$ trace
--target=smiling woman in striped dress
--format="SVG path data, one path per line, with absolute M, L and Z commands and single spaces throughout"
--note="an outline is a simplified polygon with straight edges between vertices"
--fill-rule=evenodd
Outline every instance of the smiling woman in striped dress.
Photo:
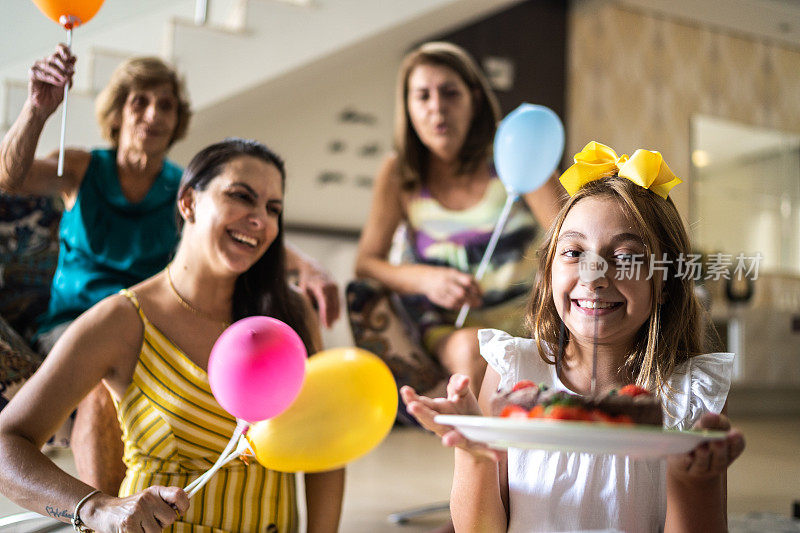
M 58 342 L 44 364 L 0 415 L 0 487 L 9 498 L 28 508 L 61 520 L 83 523 L 86 531 L 163 531 L 206 533 L 263 531 L 292 532 L 299 530 L 294 475 L 267 470 L 258 464 L 236 461 L 220 471 L 190 502 L 182 488 L 210 466 L 223 450 L 237 422 L 218 405 L 210 390 L 206 371 L 210 350 L 220 333 L 234 320 L 253 315 L 267 315 L 284 321 L 299 333 L 311 354 L 321 345 L 312 306 L 290 289 L 285 278 L 282 215 L 285 174 L 282 160 L 260 143 L 230 138 L 204 149 L 191 161 L 182 179 L 177 204 L 182 222 L 182 239 L 173 261 L 162 273 L 104 300 L 79 317 Z M 127 472 L 118 496 L 100 492 L 61 471 L 39 451 L 42 444 L 86 393 L 102 380 L 116 403 L 123 434 Z M 338 470 L 305 476 L 309 532 L 337 531 L 345 474 Z

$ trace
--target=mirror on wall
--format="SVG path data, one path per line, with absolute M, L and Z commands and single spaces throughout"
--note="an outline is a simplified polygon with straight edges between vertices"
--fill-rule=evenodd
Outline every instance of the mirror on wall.
M 752 258 L 758 257 L 758 270 L 742 277 L 732 268 L 724 276 L 704 278 L 703 289 L 708 296 L 712 319 L 728 351 L 735 353 L 733 377 L 737 385 L 800 390 L 800 135 L 758 128 L 709 116 L 697 115 L 691 119 L 691 150 L 692 170 L 690 194 L 690 230 L 695 249 L 709 257 L 726 255 L 731 260 L 740 254 Z
M 794 275 L 800 275 L 800 135 L 765 129 L 704 115 L 695 115 L 691 120 L 691 148 L 692 174 L 690 198 L 690 215 L 692 238 L 696 247 L 706 253 L 719 252 L 730 254 L 761 254 L 760 271 Z

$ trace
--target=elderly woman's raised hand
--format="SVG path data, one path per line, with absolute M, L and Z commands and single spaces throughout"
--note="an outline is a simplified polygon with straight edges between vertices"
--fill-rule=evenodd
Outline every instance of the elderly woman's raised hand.
M 189 509 L 189 499 L 184 490 L 178 487 L 153 486 L 131 496 L 120 498 L 101 494 L 89 499 L 81 509 L 80 515 L 83 522 L 90 528 L 96 531 L 151 533 L 160 532 L 178 520 Z
M 65 85 L 72 83 L 76 58 L 65 44 L 59 44 L 56 50 L 53 54 L 34 63 L 29 71 L 28 98 L 33 107 L 47 117 L 55 111 L 63 99 Z

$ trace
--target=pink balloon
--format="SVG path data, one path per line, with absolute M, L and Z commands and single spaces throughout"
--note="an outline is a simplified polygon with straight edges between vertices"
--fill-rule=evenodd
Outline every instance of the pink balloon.
M 304 344 L 298 334 L 286 324 L 276 319 L 262 316 L 243 318 L 230 326 L 220 335 L 211 352 L 208 365 L 208 377 L 212 392 L 221 406 L 233 416 L 251 422 L 255 422 L 273 417 L 284 411 L 298 396 L 304 379 L 307 354 Z

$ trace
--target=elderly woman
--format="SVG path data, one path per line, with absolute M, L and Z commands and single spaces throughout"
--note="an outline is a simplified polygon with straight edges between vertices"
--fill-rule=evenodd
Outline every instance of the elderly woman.
M 57 152 L 43 159 L 33 158 L 44 124 L 62 102 L 64 85 L 71 83 L 76 59 L 65 45 L 60 45 L 54 54 L 35 63 L 30 71 L 28 96 L 22 110 L 0 145 L 0 189 L 12 194 L 49 196 L 60 195 L 66 207 L 61 221 L 59 260 L 53 280 L 48 312 L 42 319 L 37 341 L 40 352 L 47 353 L 72 321 L 100 300 L 157 273 L 165 267 L 178 240 L 174 205 L 182 169 L 165 157 L 170 146 L 185 135 L 191 114 L 186 92 L 175 70 L 157 58 L 133 58 L 120 65 L 96 101 L 97 116 L 104 136 L 112 148 L 90 150 L 72 149 L 65 152 L 63 177 L 57 177 Z M 110 492 L 122 477 L 122 447 L 106 389 L 99 387 L 80 404 L 72 435 L 78 470 L 85 481 Z M 287 268 L 296 269 L 320 309 L 322 322 L 327 325 L 338 315 L 335 283 L 311 262 L 287 249 Z

